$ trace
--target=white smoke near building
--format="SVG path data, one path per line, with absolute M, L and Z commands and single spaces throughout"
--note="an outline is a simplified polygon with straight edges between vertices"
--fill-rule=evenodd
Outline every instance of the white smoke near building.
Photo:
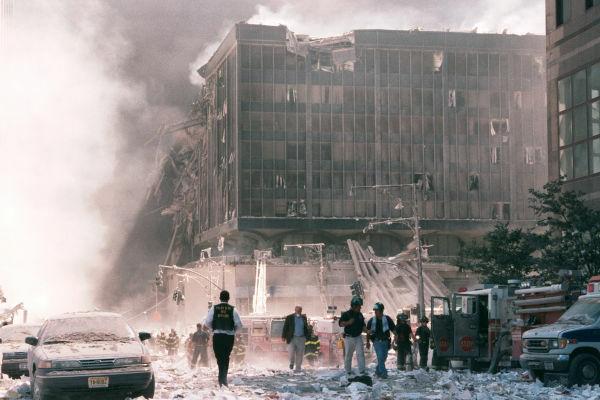
M 28 1 L 15 1 L 0 53 L 0 283 L 9 302 L 24 302 L 35 317 L 49 313 L 92 308 L 95 288 L 106 268 L 102 253 L 106 238 L 106 228 L 94 204 L 93 196 L 113 175 L 119 128 L 118 115 L 120 107 L 139 102 L 138 91 L 118 79 L 117 67 L 127 53 L 127 45 L 106 15 L 104 5 L 99 2 L 86 2 L 86 7 L 79 7 L 79 2 Z
M 286 0 L 268 4 L 256 5 L 255 14 L 246 21 L 251 24 L 276 25 L 284 25 L 296 33 L 305 34 L 315 37 L 332 36 L 359 29 L 379 29 L 402 30 L 416 29 L 440 31 L 446 30 L 459 31 L 476 31 L 480 33 L 503 33 L 524 34 L 528 33 L 543 34 L 545 27 L 545 9 L 543 0 L 506 0 L 502 1 L 486 0 L 467 0 L 445 1 L 427 0 L 423 1 L 409 0 L 381 0 L 325 1 L 311 0 L 295 1 Z M 190 64 L 190 79 L 193 84 L 200 84 L 204 81 L 195 71 L 210 59 L 233 24 L 225 24 L 213 42 L 206 45 L 195 61 Z

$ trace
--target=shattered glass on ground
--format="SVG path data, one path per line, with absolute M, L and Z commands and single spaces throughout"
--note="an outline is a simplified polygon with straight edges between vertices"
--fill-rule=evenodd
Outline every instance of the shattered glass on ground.
M 360 400 L 424 400 L 491 400 L 514 399 L 530 400 L 549 399 L 585 399 L 600 400 L 600 390 L 598 386 L 569 388 L 561 387 L 545 387 L 539 382 L 528 382 L 521 371 L 504 372 L 496 375 L 471 373 L 466 371 L 431 371 L 417 370 L 409 372 L 390 370 L 388 379 L 382 380 L 375 378 L 373 388 L 358 382 L 349 383 L 342 369 L 325 368 L 309 369 L 299 374 L 281 370 L 253 368 L 249 366 L 232 370 L 229 377 L 230 388 L 219 389 L 216 384 L 216 368 L 201 368 L 193 371 L 188 368 L 184 360 L 174 361 L 165 358 L 154 363 L 157 385 L 155 399 L 163 400 L 180 399 L 198 400 L 205 399 L 233 400 L 256 399 L 289 400 L 339 400 L 343 399 Z M 0 381 L 0 399 L 31 399 L 28 379 L 12 380 L 5 378 Z M 370 364 L 369 373 L 373 376 L 375 364 Z

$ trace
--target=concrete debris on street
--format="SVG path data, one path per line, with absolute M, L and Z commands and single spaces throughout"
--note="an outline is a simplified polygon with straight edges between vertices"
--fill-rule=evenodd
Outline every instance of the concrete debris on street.
M 600 387 L 545 387 L 539 382 L 528 382 L 526 374 L 519 371 L 506 372 L 494 375 L 486 374 L 474 374 L 464 371 L 431 371 L 417 370 L 409 372 L 390 370 L 389 379 L 383 380 L 376 379 L 371 387 L 359 382 L 349 383 L 342 369 L 324 368 L 306 370 L 300 374 L 287 371 L 248 367 L 234 370 L 230 375 L 230 388 L 219 389 L 216 383 L 216 369 L 204 368 L 190 371 L 184 359 L 172 362 L 169 358 L 154 363 L 157 381 L 156 400 L 185 399 L 193 400 L 210 399 L 232 400 L 259 399 L 286 400 L 307 400 L 311 399 L 332 400 L 350 399 L 355 400 L 379 399 L 480 400 L 522 399 L 526 400 L 551 399 L 600 399 Z M 28 378 L 18 380 L 0 379 L 0 399 L 31 399 Z M 374 374 L 375 363 L 369 366 L 369 374 Z

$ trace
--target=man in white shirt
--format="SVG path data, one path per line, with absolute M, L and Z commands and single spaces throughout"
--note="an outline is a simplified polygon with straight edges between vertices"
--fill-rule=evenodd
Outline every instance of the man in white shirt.
M 227 377 L 231 352 L 233 348 L 235 338 L 235 334 L 242 326 L 240 316 L 233 306 L 228 304 L 230 297 L 229 291 L 222 290 L 219 296 L 221 303 L 214 305 L 209 311 L 204 323 L 204 325 L 209 327 L 213 332 L 213 349 L 218 366 L 219 372 L 218 381 L 220 386 L 228 386 Z

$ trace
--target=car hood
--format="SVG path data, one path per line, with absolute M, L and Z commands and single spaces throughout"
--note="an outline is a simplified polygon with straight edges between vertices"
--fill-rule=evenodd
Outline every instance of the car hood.
M 38 348 L 44 355 L 46 359 L 52 360 L 75 359 L 81 360 L 82 359 L 113 358 L 142 356 L 144 353 L 144 348 L 142 344 L 136 341 L 128 342 L 80 342 L 42 345 Z
M 572 330 L 577 329 L 583 326 L 579 324 L 556 324 L 552 324 L 537 328 L 526 331 L 523 335 L 523 339 L 548 338 L 558 338 L 561 333 Z
M 29 345 L 28 345 L 23 342 L 8 342 L 0 344 L 0 354 L 2 353 L 23 352 L 27 352 L 28 350 Z

